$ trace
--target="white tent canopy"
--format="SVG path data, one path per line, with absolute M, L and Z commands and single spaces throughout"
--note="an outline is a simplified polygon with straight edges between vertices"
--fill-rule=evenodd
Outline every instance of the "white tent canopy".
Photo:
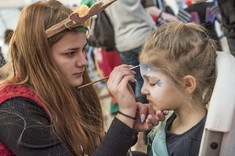
M 17 23 L 21 9 L 30 4 L 39 0 L 0 0 L 0 45 L 1 47 L 3 43 L 3 39 L 4 31 L 7 29 L 12 29 L 14 30 L 17 24 Z M 60 1 L 65 5 L 68 7 L 70 7 L 74 4 L 80 5 L 79 4 L 81 0 L 58 0 Z M 46 0 L 41 0 L 44 1 Z
M 0 0 L 0 9 L 7 8 L 22 8 L 31 3 L 38 1 L 39 0 Z M 77 6 L 80 2 L 80 0 L 58 0 L 60 1 L 67 6 L 71 6 L 73 4 L 77 4 Z M 44 1 L 46 0 L 41 0 Z

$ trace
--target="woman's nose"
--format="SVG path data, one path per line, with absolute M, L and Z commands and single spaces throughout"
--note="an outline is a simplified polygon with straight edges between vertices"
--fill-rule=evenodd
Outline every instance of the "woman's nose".
M 77 65 L 80 66 L 87 66 L 88 64 L 88 62 L 84 54 L 82 54 L 78 56 Z

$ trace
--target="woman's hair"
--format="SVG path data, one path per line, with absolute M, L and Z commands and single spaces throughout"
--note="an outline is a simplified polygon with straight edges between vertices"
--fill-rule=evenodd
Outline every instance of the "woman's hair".
M 199 98 L 204 105 L 208 103 L 211 96 L 215 81 L 215 70 L 216 48 L 215 42 L 209 38 L 205 28 L 198 25 L 192 23 L 186 24 L 179 22 L 172 22 L 164 24 L 156 29 L 147 40 L 145 44 L 139 57 L 140 61 L 149 64 L 158 68 L 174 83 L 172 83 L 179 91 L 183 91 L 183 81 L 184 76 L 189 75 L 193 76 L 196 80 L 196 87 L 193 93 L 192 100 L 198 100 Z
M 34 90 L 47 109 L 51 120 L 51 123 L 56 133 L 74 155 L 82 155 L 86 154 L 90 155 L 99 145 L 104 135 L 104 131 L 102 111 L 97 94 L 92 86 L 85 87 L 79 90 L 70 86 L 67 82 L 53 59 L 50 47 L 56 42 L 63 37 L 68 30 L 65 30 L 49 38 L 48 39 L 45 30 L 54 25 L 67 18 L 72 12 L 71 10 L 55 0 L 50 0 L 45 2 L 39 1 L 28 6 L 22 11 L 14 34 L 9 48 L 11 59 L 8 65 L 4 67 L 5 73 L 9 73 L 9 69 L 11 69 L 10 75 L 5 74 L 5 80 L 4 84 L 22 84 Z M 91 82 L 87 70 L 84 75 L 84 83 Z

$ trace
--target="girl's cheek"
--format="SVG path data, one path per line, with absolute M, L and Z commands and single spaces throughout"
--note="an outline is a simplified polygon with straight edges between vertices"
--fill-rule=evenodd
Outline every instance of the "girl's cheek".
M 156 87 L 156 88 L 154 92 L 153 93 L 153 98 L 156 99 L 160 98 L 164 95 L 165 89 L 163 85 L 162 87 L 156 86 Z

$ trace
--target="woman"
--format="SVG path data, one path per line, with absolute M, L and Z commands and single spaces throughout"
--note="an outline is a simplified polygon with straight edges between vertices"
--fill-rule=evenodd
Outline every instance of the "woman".
M 112 155 L 125 155 L 130 146 L 135 142 L 138 133 L 136 130 L 145 130 L 151 128 L 158 123 L 158 117 L 153 111 L 148 113 L 152 115 L 152 119 L 147 119 L 141 123 L 139 118 L 136 114 L 137 105 L 131 92 L 129 92 L 127 82 L 134 81 L 133 73 L 128 65 L 123 65 L 115 69 L 110 78 L 110 82 L 111 92 L 117 97 L 122 114 L 119 113 L 113 122 L 110 128 L 104 138 L 104 132 L 101 108 L 97 94 L 92 86 L 85 87 L 78 90 L 78 86 L 90 82 L 88 74 L 86 70 L 87 63 L 83 50 L 86 45 L 86 31 L 89 24 L 89 17 L 98 12 L 87 15 L 86 13 L 90 11 L 86 6 L 82 6 L 75 14 L 59 2 L 55 0 L 50 0 L 45 2 L 40 1 L 32 4 L 23 9 L 21 14 L 9 48 L 11 60 L 0 72 L 4 73 L 0 88 L 0 150 L 2 154 L 23 155 Z M 110 4 L 101 2 L 94 7 L 96 11 L 100 11 Z M 146 114 L 146 109 L 139 109 L 139 113 Z M 116 89 L 121 87 L 122 94 Z M 82 21 L 75 24 L 77 19 Z M 159 117 L 163 119 L 163 112 Z M 125 94 L 125 98 L 119 96 Z

